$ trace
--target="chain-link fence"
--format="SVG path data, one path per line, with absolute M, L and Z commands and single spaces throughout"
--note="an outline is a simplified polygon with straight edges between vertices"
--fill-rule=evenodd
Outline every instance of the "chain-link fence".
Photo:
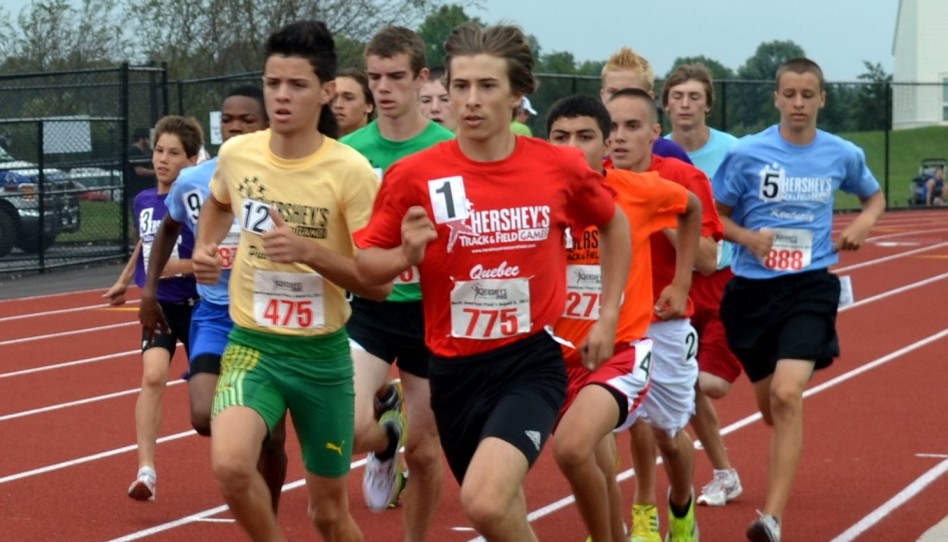
M 128 258 L 134 227 L 127 211 L 139 185 L 135 166 L 150 167 L 150 153 L 131 146 L 135 132 L 150 130 L 162 115 L 170 113 L 196 117 L 205 129 L 207 150 L 215 154 L 219 143 L 211 117 L 230 90 L 241 85 L 260 85 L 260 72 L 168 82 L 165 66 L 125 67 L 113 69 L 52 73 L 0 75 L 0 228 L 0 272 L 38 270 L 102 259 Z M 864 150 L 870 168 L 883 185 L 890 208 L 917 205 L 922 166 L 948 157 L 948 87 L 940 84 L 831 83 L 827 85 L 827 104 L 820 113 L 820 127 L 853 141 Z M 773 105 L 773 81 L 716 81 L 714 105 L 707 120 L 710 126 L 742 137 L 779 121 Z M 538 74 L 541 84 L 530 100 L 540 114 L 528 122 L 536 136 L 546 136 L 545 115 L 556 100 L 574 94 L 599 96 L 600 77 Z M 859 205 L 855 198 L 841 196 L 836 207 L 855 210 Z M 656 93 L 660 95 L 662 82 L 656 82 Z
M 130 136 L 136 128 L 149 128 L 168 108 L 166 70 L 162 67 L 132 67 L 125 65 L 115 69 L 45 73 L 0 75 L 0 255 L 0 272 L 41 271 L 55 267 L 128 256 L 132 230 L 126 210 L 134 191 L 129 189 Z

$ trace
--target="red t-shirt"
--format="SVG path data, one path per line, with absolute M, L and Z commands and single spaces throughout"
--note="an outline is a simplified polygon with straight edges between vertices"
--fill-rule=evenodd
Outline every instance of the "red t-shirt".
M 648 170 L 656 172 L 663 178 L 677 183 L 696 195 L 702 204 L 702 216 L 701 237 L 711 237 L 716 241 L 723 239 L 724 232 L 723 226 L 714 204 L 710 181 L 702 171 L 691 165 L 674 158 L 664 158 L 653 154 L 651 164 Z M 652 234 L 651 242 L 652 262 L 652 278 L 654 300 L 658 298 L 661 293 L 674 279 L 676 264 L 677 251 L 662 231 Z M 690 317 L 694 313 L 693 295 L 689 294 L 686 316 Z M 695 274 L 694 280 L 701 274 Z M 653 313 L 653 320 L 658 320 Z
M 653 309 L 650 236 L 663 228 L 677 226 L 677 216 L 685 212 L 687 204 L 687 191 L 680 186 L 660 178 L 657 173 L 639 173 L 623 170 L 606 170 L 605 184 L 616 193 L 616 204 L 628 217 L 632 243 L 632 259 L 620 310 L 616 338 L 616 343 L 628 343 L 644 337 L 648 328 Z M 585 341 L 590 329 L 597 319 L 600 289 L 598 229 L 591 227 L 584 229 L 571 229 L 573 240 L 567 255 L 567 298 L 563 316 L 555 326 L 555 335 L 570 342 L 577 348 Z M 580 355 L 576 349 L 563 345 L 563 351 L 568 363 L 579 363 Z
M 615 205 L 612 195 L 603 185 L 601 175 L 591 170 L 578 149 L 554 146 L 539 139 L 517 137 L 514 153 L 497 162 L 478 162 L 467 159 L 453 139 L 399 160 L 387 171 L 368 226 L 354 235 L 358 247 L 394 248 L 401 244 L 401 222 L 409 206 L 423 206 L 436 226 L 438 238 L 429 244 L 419 270 L 426 329 L 426 343 L 431 351 L 441 357 L 465 356 L 491 351 L 555 324 L 563 310 L 565 295 L 565 231 L 571 220 L 578 220 L 583 226 L 604 224 L 613 218 Z

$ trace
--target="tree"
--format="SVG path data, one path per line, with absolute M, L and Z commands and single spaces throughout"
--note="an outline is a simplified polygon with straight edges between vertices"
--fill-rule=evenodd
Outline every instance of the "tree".
M 891 107 L 891 85 L 893 78 L 892 74 L 887 74 L 880 63 L 873 63 L 863 60 L 866 71 L 857 78 L 865 83 L 858 87 L 855 98 L 855 106 L 853 112 L 856 119 L 856 130 L 862 131 L 875 130 L 882 130 L 886 128 L 888 115 L 887 107 Z
M 84 69 L 111 66 L 125 58 L 125 51 L 131 47 L 131 40 L 124 30 L 124 17 L 118 8 L 117 0 L 83 0 L 77 8 L 68 0 L 39 0 L 21 10 L 16 19 L 16 24 L 12 24 L 8 13 L 0 11 L 0 29 L 5 37 L 0 43 L 0 67 L 5 72 L 33 72 Z
M 428 15 L 416 31 L 426 44 L 426 54 L 428 67 L 439 67 L 444 66 L 444 42 L 455 27 L 467 22 L 473 22 L 479 25 L 485 24 L 478 18 L 469 16 L 460 5 L 452 4 L 441 6 L 438 10 Z
M 366 42 L 379 27 L 391 24 L 412 26 L 426 13 L 443 5 L 445 0 L 312 0 L 305 2 L 292 0 L 123 0 L 127 13 L 136 13 L 136 23 L 132 31 L 143 39 L 135 40 L 140 46 L 139 56 L 158 62 L 169 62 L 171 79 L 260 70 L 263 58 L 263 47 L 270 32 L 290 22 L 302 19 L 322 19 L 336 36 L 354 42 Z
M 777 70 L 782 63 L 792 58 L 805 56 L 804 50 L 794 42 L 777 40 L 760 44 L 755 53 L 737 70 L 737 76 L 742 82 L 736 85 L 732 92 L 728 89 L 728 108 L 727 115 L 730 123 L 737 123 L 730 131 L 741 133 L 757 131 L 777 121 L 778 115 L 773 105 L 774 78 Z

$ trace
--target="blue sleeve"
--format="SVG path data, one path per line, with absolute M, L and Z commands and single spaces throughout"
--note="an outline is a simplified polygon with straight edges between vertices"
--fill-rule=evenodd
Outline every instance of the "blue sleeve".
M 178 223 L 188 224 L 188 213 L 184 201 L 185 183 L 179 178 L 172 186 L 166 199 L 166 204 L 168 211 L 168 215 Z
M 733 150 L 728 152 L 718 168 L 712 180 L 712 190 L 714 199 L 724 204 L 732 207 L 736 205 L 745 191 L 743 181 L 741 178 L 741 170 L 739 156 Z
M 877 180 L 869 169 L 865 161 L 865 156 L 863 150 L 852 144 L 852 151 L 847 162 L 846 177 L 840 185 L 840 189 L 846 192 L 855 194 L 861 197 L 867 197 L 871 196 L 880 190 L 880 186 Z

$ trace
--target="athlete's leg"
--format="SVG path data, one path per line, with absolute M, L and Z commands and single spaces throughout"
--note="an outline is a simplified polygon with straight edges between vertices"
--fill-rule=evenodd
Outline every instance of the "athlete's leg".
M 400 376 L 404 394 L 407 417 L 407 439 L 405 443 L 405 458 L 410 474 L 410 481 L 403 495 L 402 501 L 404 524 L 404 542 L 421 542 L 425 539 L 438 505 L 443 484 L 443 472 L 442 453 L 435 421 L 431 405 L 429 380 L 400 370 Z
M 153 347 L 145 350 L 142 355 L 142 372 L 141 390 L 137 399 L 135 409 L 136 439 L 138 446 L 139 467 L 154 466 L 155 462 L 155 451 L 161 417 L 161 401 L 168 378 L 168 374 L 171 357 L 171 352 L 162 347 Z
M 309 498 L 308 515 L 324 540 L 336 542 L 359 542 L 363 540 L 362 533 L 352 517 L 349 508 L 347 493 L 347 476 L 329 478 L 320 476 L 307 472 L 305 477 Z
M 383 360 L 357 347 L 352 347 L 351 352 L 355 374 L 354 380 L 355 388 L 355 429 L 353 453 L 379 452 L 384 452 L 390 443 L 388 436 L 384 429 L 380 426 L 374 412 L 374 399 L 377 392 L 387 381 L 391 366 Z
M 488 437 L 479 443 L 461 484 L 461 503 L 465 515 L 477 532 L 492 542 L 536 542 L 537 538 L 527 520 L 527 511 L 522 484 L 528 470 L 528 461 L 521 451 L 512 444 L 495 437 Z

